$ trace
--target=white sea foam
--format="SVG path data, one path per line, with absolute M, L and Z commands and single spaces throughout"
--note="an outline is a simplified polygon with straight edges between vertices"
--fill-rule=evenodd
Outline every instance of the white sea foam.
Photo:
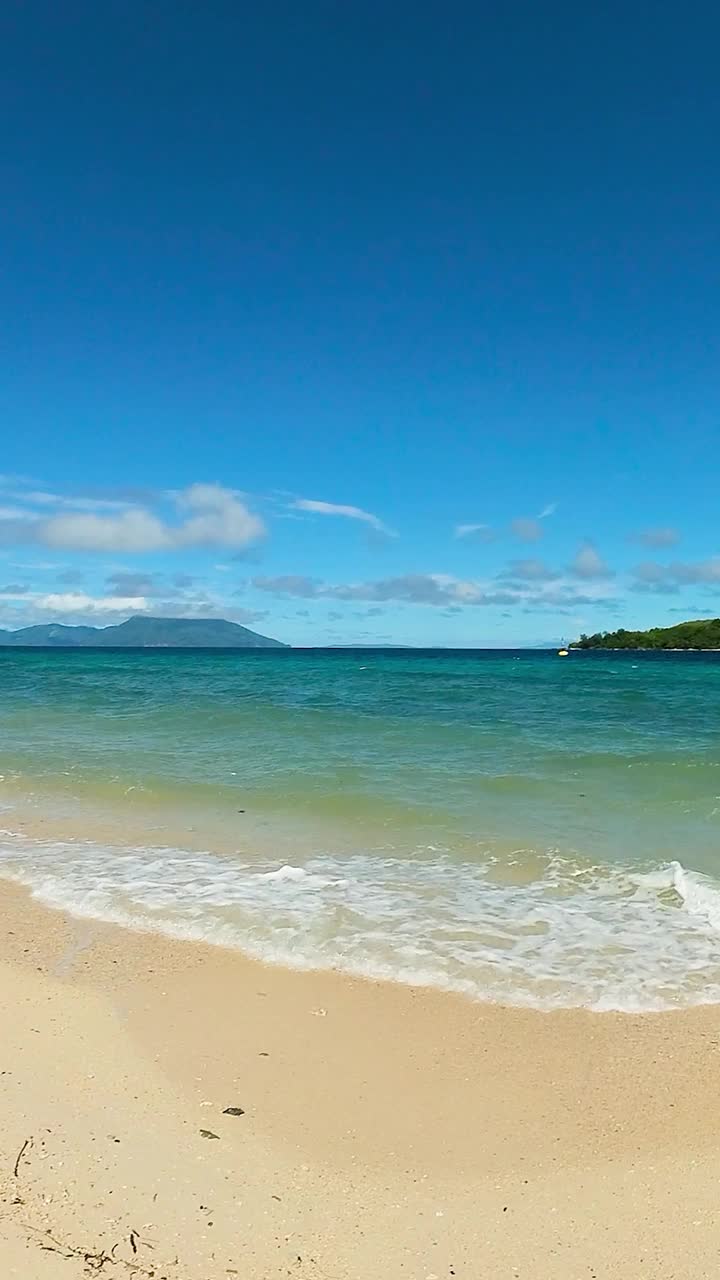
M 686 909 L 692 914 L 703 918 L 709 922 L 713 929 L 720 933 L 720 888 L 707 877 L 696 873 L 690 873 L 678 862 L 672 862 L 673 887 L 682 899 Z
M 303 879 L 307 873 L 303 868 L 288 865 L 284 865 L 277 869 L 263 873 L 259 873 L 264 880 L 269 881 L 285 881 L 289 880 L 296 881 Z
M 111 847 L 92 842 L 46 841 L 0 832 L 0 874 L 28 885 L 40 900 L 73 913 L 239 949 L 265 960 L 299 968 L 334 968 L 357 974 L 460 991 L 476 998 L 541 1007 L 649 1010 L 720 1001 L 720 887 L 677 863 L 639 873 L 632 868 L 585 864 L 555 855 L 519 852 L 512 858 L 463 863 L 438 850 L 418 850 L 414 859 L 383 851 L 337 856 L 324 853 L 294 866 L 173 848 Z

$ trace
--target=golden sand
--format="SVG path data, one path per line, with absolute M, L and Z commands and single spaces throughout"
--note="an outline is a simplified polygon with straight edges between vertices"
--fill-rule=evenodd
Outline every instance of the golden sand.
M 300 1278 L 304 1280 L 376 1280 L 377 1276 L 417 1280 L 605 1280 L 698 1280 L 720 1274 L 720 1008 L 639 1016 L 574 1012 L 549 1014 L 486 1006 L 428 991 L 264 967 L 235 954 L 74 920 L 42 908 L 17 889 L 3 885 L 0 966 L 0 1276 L 71 1280 L 91 1274 L 195 1280 Z

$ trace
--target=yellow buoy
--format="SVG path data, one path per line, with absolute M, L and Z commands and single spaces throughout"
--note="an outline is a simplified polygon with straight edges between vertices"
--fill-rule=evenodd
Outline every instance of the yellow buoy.
M 558 656 L 563 657 L 568 656 L 568 650 L 563 648 L 558 651 Z

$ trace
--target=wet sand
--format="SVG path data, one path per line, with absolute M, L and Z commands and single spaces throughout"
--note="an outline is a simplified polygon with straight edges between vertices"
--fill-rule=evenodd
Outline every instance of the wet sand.
M 638 1016 L 576 1012 L 541 1013 L 476 1004 L 436 992 L 270 968 L 231 953 L 69 918 L 41 907 L 18 888 L 3 884 L 0 960 L 0 1250 L 4 1276 L 35 1280 L 102 1274 L 189 1280 L 294 1276 L 330 1280 L 374 1280 L 378 1275 L 438 1280 L 453 1276 L 474 1280 L 569 1280 L 716 1277 L 720 1263 L 720 1108 L 720 1008 Z

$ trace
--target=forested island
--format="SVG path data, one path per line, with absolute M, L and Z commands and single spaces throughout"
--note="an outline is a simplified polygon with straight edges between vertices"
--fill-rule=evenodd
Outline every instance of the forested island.
M 56 648 L 101 647 L 148 648 L 284 648 L 283 643 L 255 632 L 241 625 L 223 619 L 169 618 L 136 615 L 119 624 L 102 627 L 66 625 L 57 623 L 34 625 L 11 631 L 0 630 L 0 646 Z
M 571 644 L 570 648 L 583 650 L 594 649 L 691 650 L 720 649 L 720 618 L 682 622 L 670 627 L 632 631 L 621 628 L 613 632 L 605 632 L 581 636 L 579 640 Z

